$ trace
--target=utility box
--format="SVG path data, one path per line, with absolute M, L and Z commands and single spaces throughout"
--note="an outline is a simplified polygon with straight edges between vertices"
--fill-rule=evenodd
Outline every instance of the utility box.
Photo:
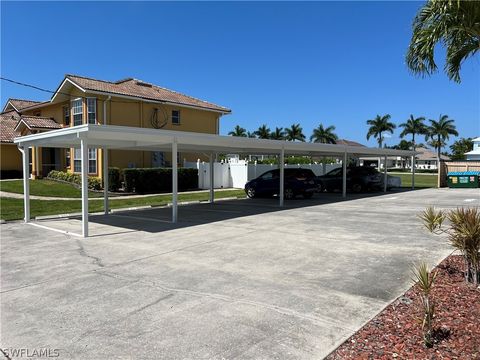
M 447 177 L 448 187 L 451 188 L 479 188 L 479 183 L 480 171 L 466 171 L 464 172 L 452 172 L 448 173 Z

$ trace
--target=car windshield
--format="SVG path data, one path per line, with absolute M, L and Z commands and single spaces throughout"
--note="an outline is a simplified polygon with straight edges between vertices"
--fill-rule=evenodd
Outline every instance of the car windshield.
M 335 169 L 331 171 L 326 174 L 328 176 L 340 176 L 342 172 L 342 169 L 340 168 L 336 168 L 338 169 Z

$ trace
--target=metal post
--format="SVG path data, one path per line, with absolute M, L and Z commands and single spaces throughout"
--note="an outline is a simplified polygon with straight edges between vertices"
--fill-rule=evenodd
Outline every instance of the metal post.
M 177 154 L 177 140 L 175 137 L 172 143 L 172 222 L 175 223 L 177 222 L 178 210 L 178 182 L 177 161 L 178 163 Z
M 280 188 L 279 191 L 279 204 L 282 208 L 284 205 L 284 154 L 285 156 L 283 147 L 280 152 L 279 163 Z
M 88 144 L 86 140 L 82 139 L 81 142 L 81 185 L 82 207 L 82 233 L 83 237 L 88 237 Z
M 415 188 L 415 172 L 416 168 L 415 163 L 415 155 L 413 155 L 412 158 L 411 162 L 412 170 L 412 190 L 416 189 Z
M 102 151 L 103 155 L 103 175 L 104 195 L 104 214 L 107 215 L 109 214 L 109 202 L 108 195 L 109 181 L 108 160 L 108 150 L 105 146 Z
M 347 179 L 347 152 L 345 152 L 344 155 L 342 163 L 343 172 L 342 177 L 342 197 L 345 198 L 346 198 Z
M 323 159 L 322 172 L 323 172 L 322 175 L 325 175 L 326 173 L 326 158 L 324 155 Z
M 209 202 L 212 203 L 214 202 L 214 157 L 212 152 L 209 156 L 209 181 Z
M 30 176 L 29 163 L 29 147 L 24 145 L 23 150 L 21 149 L 23 161 L 23 176 L 24 198 L 24 220 L 27 224 L 30 220 L 30 193 L 29 180 Z
M 387 171 L 387 156 L 384 156 L 384 187 L 383 191 L 386 192 L 387 192 L 387 182 L 388 178 Z

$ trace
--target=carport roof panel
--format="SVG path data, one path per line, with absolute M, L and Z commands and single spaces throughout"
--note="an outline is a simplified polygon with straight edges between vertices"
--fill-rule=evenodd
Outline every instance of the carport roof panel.
M 178 151 L 244 153 L 267 154 L 277 153 L 282 149 L 288 154 L 323 155 L 334 155 L 346 153 L 359 155 L 396 156 L 411 156 L 415 153 L 411 151 L 328 144 L 299 142 L 289 142 L 281 140 L 273 140 L 237 137 L 169 130 L 118 126 L 85 124 L 77 126 L 14 138 L 14 142 L 20 146 L 35 146 L 68 148 L 73 147 L 79 147 L 82 139 L 86 140 L 89 147 L 103 147 L 114 149 L 159 151 L 160 150 L 170 151 L 172 142 L 177 141 Z

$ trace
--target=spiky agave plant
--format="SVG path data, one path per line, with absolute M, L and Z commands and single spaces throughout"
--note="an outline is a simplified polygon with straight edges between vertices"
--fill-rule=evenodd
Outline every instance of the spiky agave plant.
M 434 342 L 433 335 L 433 323 L 435 308 L 431 293 L 437 273 L 430 271 L 426 263 L 422 263 L 413 267 L 413 280 L 417 285 L 421 292 L 421 298 L 423 314 L 422 321 L 423 341 L 426 347 L 432 347 Z
M 447 234 L 450 245 L 457 250 L 463 255 L 465 262 L 465 281 L 472 282 L 477 286 L 480 282 L 480 210 L 477 208 L 459 208 L 446 212 L 429 207 L 420 216 L 425 227 L 431 232 L 438 235 L 443 234 Z M 443 226 L 446 219 L 450 222 L 447 227 Z

